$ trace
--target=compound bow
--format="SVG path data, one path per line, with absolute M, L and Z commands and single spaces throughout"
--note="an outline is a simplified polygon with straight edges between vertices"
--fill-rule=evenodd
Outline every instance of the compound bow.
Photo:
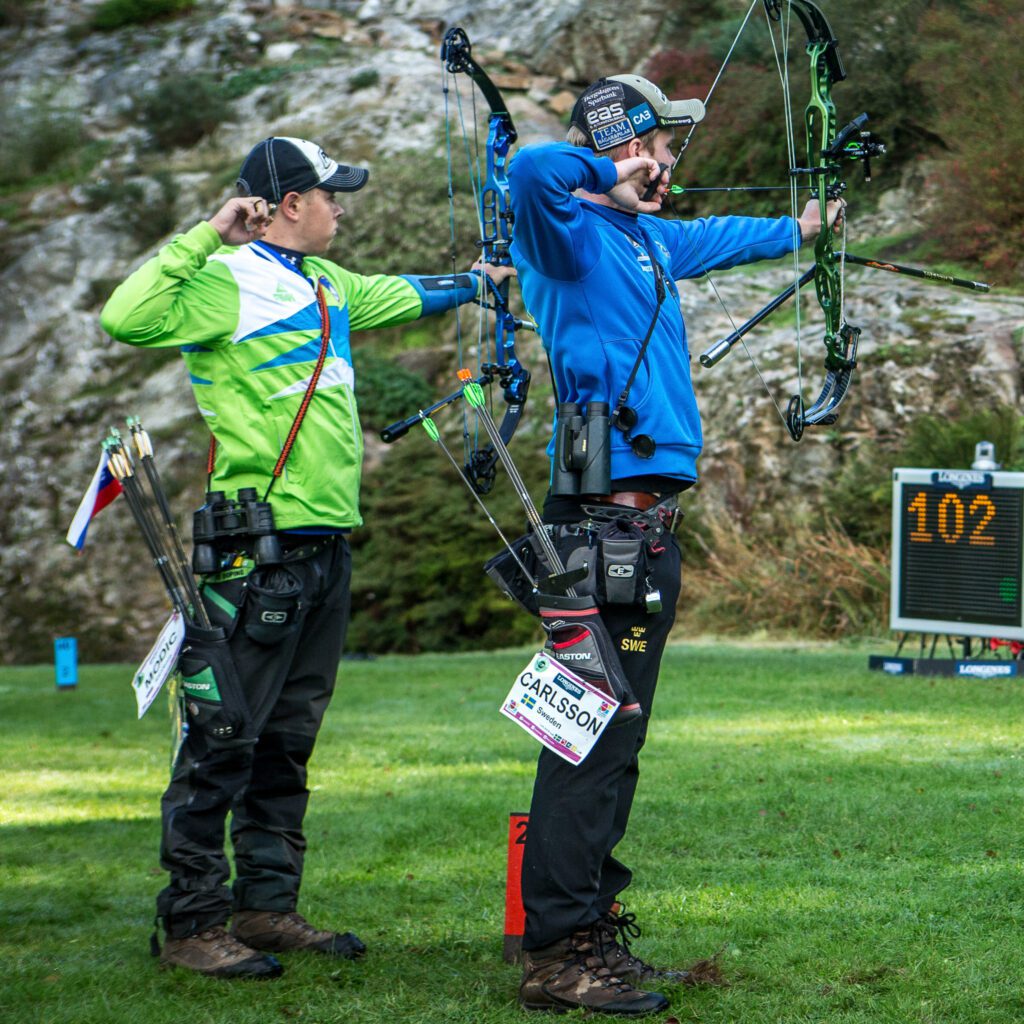
M 496 266 L 511 266 L 510 249 L 513 219 L 506 169 L 509 150 L 518 137 L 512 118 L 498 87 L 473 57 L 470 40 L 463 29 L 455 26 L 444 35 L 440 56 L 446 76 L 444 87 L 447 131 L 449 89 L 447 75 L 467 74 L 480 90 L 490 106 L 486 147 L 486 175 L 481 179 L 470 158 L 470 174 L 477 206 L 480 236 L 477 242 L 483 262 Z M 506 409 L 498 431 L 503 442 L 509 443 L 521 419 L 532 374 L 517 358 L 515 342 L 518 329 L 536 330 L 535 325 L 514 315 L 509 306 L 509 279 L 497 285 L 485 273 L 484 290 L 478 304 L 494 313 L 492 361 L 480 360 L 477 383 L 484 387 L 496 381 L 502 386 Z M 467 477 L 477 494 L 488 494 L 495 480 L 498 457 L 492 444 L 482 448 L 470 441 L 468 426 L 463 428 L 467 446 L 465 470 Z M 385 428 L 380 435 L 389 444 L 434 412 L 464 397 L 462 387 L 411 418 Z M 448 192 L 450 205 L 454 200 L 450 135 L 448 139 Z M 452 209 L 452 257 L 454 262 L 454 213 Z M 468 137 L 464 123 L 461 128 L 468 147 Z
M 804 112 L 805 142 L 805 166 L 796 166 L 794 134 L 789 116 L 788 65 L 779 65 L 787 108 L 787 138 L 789 146 L 790 186 L 795 219 L 797 191 L 808 189 L 820 206 L 820 229 L 815 244 L 815 263 L 800 274 L 798 257 L 794 256 L 795 282 L 765 305 L 745 323 L 699 356 L 706 369 L 718 363 L 747 333 L 796 294 L 799 345 L 799 289 L 813 279 L 817 298 L 824 316 L 825 379 L 813 404 L 805 407 L 801 388 L 790 400 L 783 419 L 793 440 L 800 440 L 806 426 L 835 424 L 839 407 L 847 395 L 857 363 L 857 351 L 861 329 L 847 322 L 844 306 L 844 272 L 846 262 L 934 280 L 961 287 L 987 291 L 989 286 L 924 270 L 868 260 L 845 252 L 845 217 L 843 243 L 837 252 L 834 231 L 828 226 L 827 203 L 840 198 L 847 187 L 841 176 L 843 161 L 862 162 L 866 181 L 870 179 L 870 159 L 885 153 L 885 147 L 878 138 L 864 128 L 869 116 L 864 112 L 838 130 L 832 87 L 847 78 L 835 35 L 822 10 L 812 0 L 760 0 L 769 23 L 782 24 L 782 45 L 785 50 L 791 13 L 795 13 L 806 32 L 810 71 L 810 97 Z M 740 28 L 741 34 L 753 9 L 753 5 Z M 674 186 L 676 193 L 687 191 Z

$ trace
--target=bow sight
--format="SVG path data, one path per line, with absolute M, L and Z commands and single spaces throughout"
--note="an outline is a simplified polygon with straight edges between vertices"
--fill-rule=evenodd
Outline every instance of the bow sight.
M 865 181 L 871 181 L 870 160 L 874 157 L 884 155 L 887 149 L 884 144 L 873 132 L 860 130 L 869 118 L 865 111 L 840 130 L 832 144 L 822 151 L 822 159 L 830 161 L 845 159 L 851 161 L 863 162 Z M 830 164 L 822 170 L 826 173 L 835 172 L 839 168 L 834 164 Z M 818 171 L 811 171 L 807 173 L 818 173 Z M 837 196 L 827 195 L 831 199 Z M 794 169 L 793 174 L 800 172 Z
M 795 178 L 803 175 L 835 177 L 841 169 L 840 161 L 862 162 L 864 169 L 864 181 L 871 181 L 870 159 L 886 154 L 886 148 L 881 139 L 870 131 L 862 131 L 863 126 L 870 118 L 866 112 L 859 115 L 840 130 L 832 143 L 821 151 L 821 159 L 826 162 L 816 167 L 795 167 L 790 170 L 790 175 Z M 838 199 L 847 188 L 846 181 L 834 180 L 825 185 L 824 192 L 827 200 Z M 811 186 L 812 195 L 817 194 L 817 187 Z

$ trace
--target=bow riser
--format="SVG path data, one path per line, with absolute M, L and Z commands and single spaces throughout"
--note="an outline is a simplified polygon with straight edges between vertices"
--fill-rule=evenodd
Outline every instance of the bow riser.
M 494 113 L 490 118 L 487 146 L 487 176 L 481 194 L 482 223 L 481 228 L 485 259 L 496 264 L 509 264 L 508 246 L 511 240 L 513 216 L 511 209 L 510 190 L 507 181 L 507 162 L 509 149 L 517 137 L 508 114 Z
M 484 261 L 497 266 L 511 266 L 510 248 L 513 220 L 510 190 L 507 180 L 507 164 L 509 149 L 518 136 L 506 111 L 491 114 L 487 144 L 487 177 L 481 191 L 481 238 L 479 243 Z M 530 374 L 522 367 L 515 353 L 516 330 L 522 325 L 512 313 L 508 305 L 509 285 L 507 280 L 495 287 L 488 278 L 488 285 L 494 298 L 495 326 L 494 330 L 495 352 L 499 368 L 507 367 L 510 373 L 503 381 L 505 402 L 521 406 L 525 402 Z M 517 415 L 515 421 L 501 425 L 509 434 L 502 439 L 508 443 L 519 420 Z
M 794 169 L 794 174 L 808 174 L 812 181 L 812 195 L 818 199 L 821 226 L 815 244 L 815 293 L 825 321 L 823 337 L 826 377 L 817 399 L 805 411 L 801 395 L 791 398 L 786 419 L 788 429 L 794 440 L 799 440 L 806 426 L 835 422 L 835 411 L 846 396 L 851 382 L 859 330 L 845 323 L 843 309 L 842 262 L 836 255 L 832 230 L 828 224 L 828 203 L 841 195 L 846 185 L 839 180 L 840 164 L 832 156 L 837 137 L 837 114 L 832 98 L 832 85 L 846 78 L 846 72 L 839 54 L 837 40 L 821 10 L 808 0 L 790 0 L 791 6 L 807 32 L 810 79 L 810 95 L 804 115 L 807 167 Z
M 837 185 L 838 165 L 825 162 L 825 153 L 835 137 L 837 120 L 835 106 L 831 98 L 834 64 L 838 58 L 833 37 L 809 44 L 807 51 L 810 57 L 811 93 L 805 112 L 805 124 L 808 168 L 813 168 L 814 182 L 812 195 L 818 198 L 821 224 L 827 226 L 827 205 Z M 841 269 L 837 265 L 831 229 L 825 228 L 819 233 L 815 246 L 816 270 L 814 279 L 817 298 L 825 318 L 825 332 L 823 340 L 829 359 L 840 357 L 838 337 L 842 326 L 842 292 Z M 840 366 L 829 366 L 826 361 L 826 369 L 837 370 Z

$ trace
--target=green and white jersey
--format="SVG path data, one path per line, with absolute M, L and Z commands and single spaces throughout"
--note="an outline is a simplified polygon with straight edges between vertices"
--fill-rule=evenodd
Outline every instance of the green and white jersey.
M 241 488 L 254 487 L 262 496 L 307 388 L 321 348 L 321 324 L 316 298 L 316 281 L 323 287 L 330 318 L 330 339 L 323 371 L 283 474 L 270 494 L 278 528 L 352 528 L 362 523 L 358 505 L 362 451 L 349 332 L 405 323 L 474 298 L 478 283 L 476 276 L 428 278 L 354 274 L 327 259 L 306 257 L 300 271 L 260 242 L 238 247 L 223 246 L 216 231 L 205 221 L 172 241 L 117 288 L 101 312 L 102 325 L 116 340 L 144 347 L 180 347 L 189 372 L 196 402 L 218 444 L 212 488 L 233 495 Z

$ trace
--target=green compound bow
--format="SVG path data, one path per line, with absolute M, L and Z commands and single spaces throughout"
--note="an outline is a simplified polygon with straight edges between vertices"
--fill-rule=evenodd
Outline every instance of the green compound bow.
M 844 272 L 846 262 L 986 292 L 990 286 L 924 270 L 870 260 L 845 252 L 845 224 L 842 244 L 837 252 L 834 230 L 828 226 L 827 203 L 840 198 L 847 187 L 841 176 L 844 162 L 862 162 L 866 179 L 870 180 L 870 160 L 885 153 L 884 144 L 864 127 L 869 117 L 864 112 L 838 130 L 832 87 L 847 78 L 835 35 L 822 10 L 810 0 L 759 0 L 770 26 L 780 25 L 784 53 L 792 14 L 796 15 L 806 32 L 810 72 L 810 97 L 804 112 L 805 144 L 804 166 L 797 166 L 794 132 L 789 113 L 788 65 L 782 60 L 772 31 L 787 110 L 787 138 L 790 167 L 790 189 L 795 220 L 797 192 L 807 190 L 819 202 L 821 226 L 815 245 L 815 264 L 800 273 L 798 254 L 794 253 L 794 282 L 728 336 L 701 353 L 700 360 L 705 369 L 714 366 L 750 331 L 796 294 L 799 347 L 799 290 L 813 280 L 818 301 L 824 316 L 825 378 L 816 399 L 806 407 L 801 389 L 791 397 L 783 419 L 792 438 L 798 442 L 807 426 L 833 424 L 852 381 L 861 329 L 847 322 L 844 305 Z M 754 0 L 712 87 L 711 95 L 758 1 Z M 713 191 L 717 189 L 689 190 L 673 185 L 671 192 Z M 676 159 L 676 165 L 690 140 L 688 134 Z M 721 191 L 743 191 L 740 187 Z M 794 237 L 794 251 L 800 240 Z

